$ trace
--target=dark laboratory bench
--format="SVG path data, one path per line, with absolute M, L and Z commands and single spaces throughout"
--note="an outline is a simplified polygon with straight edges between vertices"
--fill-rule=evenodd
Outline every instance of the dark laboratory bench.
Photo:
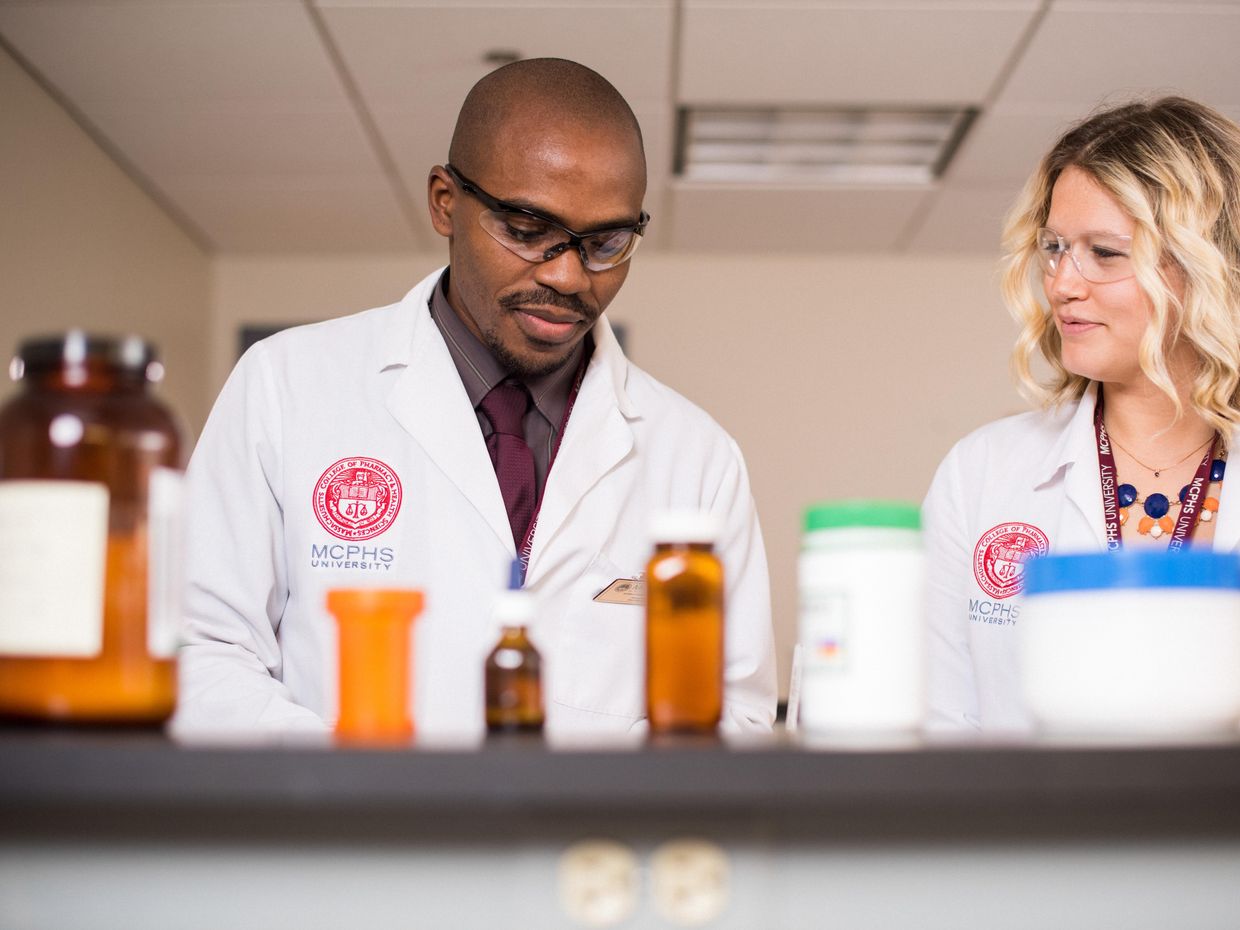
M 1039 743 L 809 748 L 783 733 L 748 745 L 691 741 L 609 747 L 550 748 L 537 739 L 489 741 L 479 746 L 359 750 L 320 745 L 181 745 L 157 733 L 0 728 L 0 926 L 22 930 L 159 930 L 216 927 L 262 930 L 337 930 L 341 927 L 570 930 L 587 925 L 636 930 L 697 926 L 715 930 L 960 930 L 1220 928 L 1240 927 L 1240 742 L 1158 747 L 1060 747 Z M 713 900 L 711 915 L 694 909 Z
M 534 738 L 490 740 L 471 746 L 362 749 L 313 744 L 180 744 L 159 732 L 55 729 L 0 727 L 0 835 L 130 830 L 148 834 L 227 831 L 260 815 L 266 831 L 377 836 L 416 828 L 420 835 L 501 834 L 530 830 L 578 832 L 583 826 L 657 830 L 669 822 L 697 826 L 719 835 L 765 830 L 798 837 L 943 837 L 1191 834 L 1240 837 L 1240 740 L 1169 746 L 1058 746 L 1041 743 L 919 743 L 896 747 L 809 748 L 785 733 L 746 743 L 690 739 L 565 748 Z

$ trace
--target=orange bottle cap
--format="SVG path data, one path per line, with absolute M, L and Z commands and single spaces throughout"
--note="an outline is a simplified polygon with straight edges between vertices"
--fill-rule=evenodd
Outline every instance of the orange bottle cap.
M 424 602 L 424 596 L 420 590 L 410 589 L 332 589 L 327 592 L 327 606 L 329 611 L 338 616 L 342 614 L 371 614 L 369 613 L 415 615 L 421 612 Z

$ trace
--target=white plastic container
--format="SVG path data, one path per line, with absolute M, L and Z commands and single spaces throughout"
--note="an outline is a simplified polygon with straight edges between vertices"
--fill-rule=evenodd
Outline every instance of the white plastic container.
M 861 500 L 822 503 L 806 508 L 803 546 L 799 561 L 799 593 L 800 697 L 796 725 L 808 734 L 865 735 L 915 732 L 925 714 L 925 689 L 923 612 L 925 572 L 918 507 L 909 503 Z
M 1164 739 L 1234 731 L 1240 719 L 1240 559 L 1233 553 L 1187 550 L 1172 554 L 1160 550 L 1049 556 L 1026 563 L 1025 604 L 1020 623 L 1022 675 L 1025 699 L 1035 723 L 1043 732 L 1072 736 L 1132 736 Z

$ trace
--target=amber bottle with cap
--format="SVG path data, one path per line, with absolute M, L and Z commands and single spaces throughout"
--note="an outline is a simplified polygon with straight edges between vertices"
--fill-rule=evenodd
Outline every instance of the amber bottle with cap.
M 511 569 L 509 588 L 497 597 L 493 617 L 501 629 L 500 638 L 485 661 L 485 710 L 487 730 L 491 733 L 536 733 L 542 730 L 545 720 L 542 684 L 542 662 L 540 654 L 528 637 L 528 629 L 534 620 L 534 597 L 522 587 L 522 565 L 514 560 Z
M 646 697 L 649 726 L 652 733 L 709 733 L 715 731 L 722 715 L 724 663 L 724 570 L 713 548 L 719 532 L 718 520 L 706 513 L 683 511 L 658 514 L 650 527 L 656 548 L 646 570 Z
M 0 409 L 0 716 L 57 721 L 103 723 L 159 723 L 172 714 L 176 698 L 175 649 L 181 602 L 181 440 L 173 415 L 148 389 L 163 374 L 151 345 L 138 337 L 110 338 L 72 331 L 64 335 L 23 342 L 9 372 L 24 388 Z

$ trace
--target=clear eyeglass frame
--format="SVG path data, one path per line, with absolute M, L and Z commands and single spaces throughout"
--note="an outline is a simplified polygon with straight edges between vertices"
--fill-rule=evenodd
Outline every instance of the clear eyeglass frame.
M 1112 283 L 1132 277 L 1135 273 L 1131 261 L 1132 237 L 1106 233 L 1086 233 L 1073 240 L 1067 239 L 1048 227 L 1041 227 L 1036 232 L 1036 252 L 1040 268 L 1047 276 L 1054 276 L 1059 272 L 1062 256 L 1067 255 L 1082 278 L 1094 284 Z

